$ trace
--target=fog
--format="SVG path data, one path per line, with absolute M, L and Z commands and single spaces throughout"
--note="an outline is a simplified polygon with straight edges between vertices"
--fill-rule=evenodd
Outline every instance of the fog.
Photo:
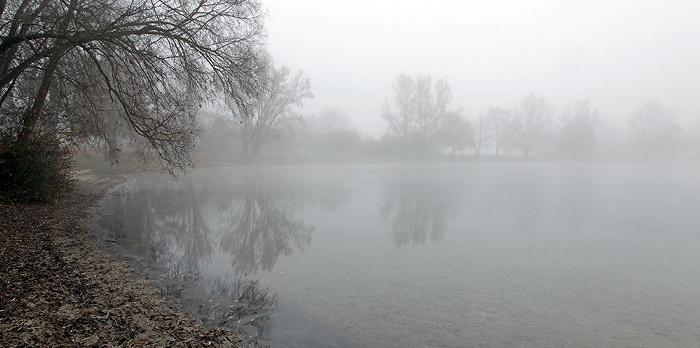
M 152 173 L 138 176 L 106 197 L 97 223 L 119 247 L 119 257 L 133 260 L 144 275 L 156 280 L 170 298 L 206 325 L 242 331 L 263 344 L 288 347 L 565 347 L 614 346 L 695 347 L 699 342 L 697 331 L 700 308 L 699 217 L 695 203 L 700 195 L 697 163 L 432 163 L 354 164 L 230 166 L 198 169 L 182 180 Z
M 266 0 L 271 86 L 245 108 L 208 105 L 199 112 L 204 131 L 197 144 L 201 166 L 178 180 L 152 173 L 138 176 L 108 196 L 99 222 L 109 236 L 160 279 L 165 292 L 206 325 L 238 330 L 261 342 L 293 347 L 520 346 L 532 347 L 597 346 L 698 346 L 700 218 L 695 207 L 700 191 L 697 175 L 700 165 L 700 60 L 698 4 L 690 1 L 568 1 L 436 1 L 432 2 L 376 1 Z
M 558 115 L 569 103 L 588 99 L 607 127 L 626 133 L 626 119 L 644 104 L 655 100 L 675 110 L 678 121 L 685 129 L 697 125 L 700 109 L 700 48 L 695 39 L 700 36 L 700 24 L 697 20 L 700 4 L 695 1 L 510 1 L 410 1 L 266 0 L 262 3 L 268 8 L 268 50 L 278 64 L 301 70 L 310 78 L 315 98 L 304 103 L 303 115 L 315 114 L 330 106 L 345 111 L 356 128 L 365 135 L 382 137 L 387 124 L 380 116 L 381 103 L 392 96 L 392 83 L 399 74 L 431 76 L 435 79 L 446 79 L 452 88 L 454 109 L 461 107 L 466 118 L 473 120 L 491 107 L 516 108 L 525 94 L 536 93 L 549 101 Z

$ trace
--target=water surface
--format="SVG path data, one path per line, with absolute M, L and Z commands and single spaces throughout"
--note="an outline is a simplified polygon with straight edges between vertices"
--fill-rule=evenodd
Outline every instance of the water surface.
M 447 347 L 488 346 L 555 347 L 606 346 L 687 347 L 700 345 L 700 166 L 691 164 L 390 164 L 366 165 L 272 166 L 199 169 L 180 182 L 158 175 L 143 175 L 107 198 L 101 223 L 121 245 L 148 260 L 171 293 L 197 305 L 205 323 L 240 327 L 267 340 L 293 347 Z M 276 295 L 276 302 L 258 312 L 240 312 L 238 300 L 250 284 Z

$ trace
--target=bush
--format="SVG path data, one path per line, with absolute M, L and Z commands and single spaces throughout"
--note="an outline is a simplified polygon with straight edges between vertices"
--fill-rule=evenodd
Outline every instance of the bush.
M 21 145 L 16 142 L 15 137 L 4 135 L 0 141 L 0 201 L 9 202 L 49 202 L 54 201 L 72 187 L 71 170 L 72 166 L 70 152 L 66 147 L 62 146 L 56 138 L 49 135 L 33 139 L 27 144 Z

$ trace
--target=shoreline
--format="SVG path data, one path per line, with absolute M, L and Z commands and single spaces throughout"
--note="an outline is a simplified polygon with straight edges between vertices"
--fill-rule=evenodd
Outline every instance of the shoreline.
M 240 347 L 246 345 L 247 337 L 225 330 L 204 328 L 186 314 L 178 311 L 151 280 L 139 280 L 132 276 L 133 268 L 125 261 L 116 261 L 91 226 L 99 204 L 110 191 L 129 180 L 128 175 L 94 174 L 89 171 L 82 171 L 76 176 L 75 189 L 53 204 L 34 204 L 0 205 L 0 346 L 104 346 Z

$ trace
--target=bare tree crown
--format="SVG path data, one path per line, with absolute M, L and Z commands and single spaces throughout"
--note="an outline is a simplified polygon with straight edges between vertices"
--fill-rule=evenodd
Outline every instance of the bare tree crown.
M 139 153 L 145 161 L 154 160 L 169 170 L 184 169 L 194 163 L 191 156 L 198 131 L 194 117 L 195 109 L 214 87 L 242 97 L 260 91 L 264 66 L 257 57 L 263 42 L 263 14 L 257 0 L 22 0 L 3 3 L 0 8 L 0 109 L 5 130 L 15 132 L 19 139 L 31 137 L 42 120 L 52 119 L 75 137 L 104 139 L 117 126 L 123 127 L 143 141 Z

